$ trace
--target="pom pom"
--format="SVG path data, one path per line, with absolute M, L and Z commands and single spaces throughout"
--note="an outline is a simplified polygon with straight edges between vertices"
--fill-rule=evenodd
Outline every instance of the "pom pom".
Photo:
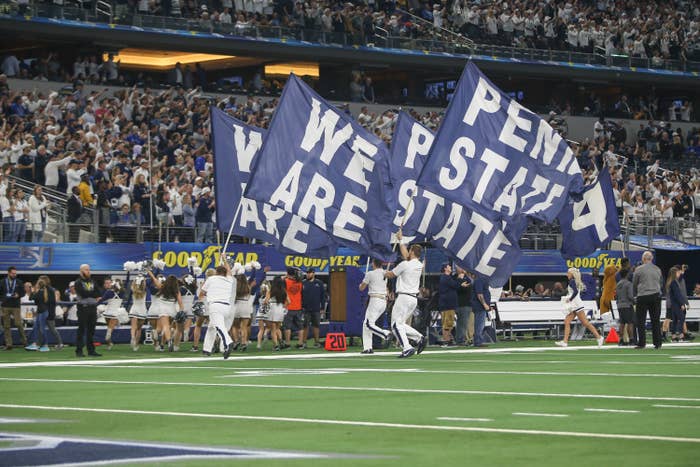
M 193 267 L 197 266 L 198 262 L 198 261 L 196 257 L 189 257 L 187 261 L 187 263 L 189 267 Z
M 131 271 L 136 270 L 136 263 L 132 261 L 126 261 L 123 265 L 123 270 L 126 271 Z
M 232 269 L 232 273 L 235 277 L 235 275 L 240 275 L 245 273 L 245 269 L 244 266 L 237 262 L 233 265 Z
M 253 269 L 252 263 L 246 263 L 244 266 L 245 273 L 246 272 L 251 272 Z
M 196 266 L 193 267 L 193 272 L 195 277 L 199 276 L 202 274 L 202 270 L 200 267 Z
M 155 259 L 153 261 L 153 266 L 157 269 L 161 270 L 165 269 L 166 264 L 163 260 Z
M 251 262 L 252 268 L 256 270 L 260 270 L 262 267 L 260 263 L 256 261 L 252 261 L 254 262 Z

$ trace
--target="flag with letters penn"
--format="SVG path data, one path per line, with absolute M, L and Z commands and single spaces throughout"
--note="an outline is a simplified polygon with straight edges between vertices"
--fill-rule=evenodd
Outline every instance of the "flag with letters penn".
M 336 247 L 325 232 L 296 216 L 276 207 L 244 197 L 243 192 L 249 180 L 251 165 L 258 156 L 266 131 L 262 129 L 246 124 L 215 107 L 211 107 L 212 144 L 214 153 L 214 172 L 216 187 L 216 217 L 219 230 L 228 232 L 233 222 L 233 234 L 272 244 L 279 251 L 286 254 L 294 253 L 315 257 L 327 257 L 335 254 Z
M 469 62 L 464 71 L 434 142 L 430 155 L 418 180 L 419 185 L 484 217 L 493 220 L 511 220 L 527 216 L 550 222 L 554 220 L 566 203 L 569 194 L 580 194 L 583 188 L 583 181 L 580 169 L 572 151 L 564 140 L 548 123 L 497 88 L 473 63 Z
M 559 217 L 562 233 L 562 255 L 565 259 L 589 255 L 620 234 L 620 227 L 615 202 L 611 177 L 605 166 L 595 183 L 585 187 L 580 201 L 571 200 L 560 213 Z
M 384 260 L 391 260 L 393 255 L 390 243 L 392 221 L 396 207 L 390 183 L 388 165 L 389 153 L 383 141 L 360 126 L 356 121 L 327 102 L 292 73 L 285 87 L 259 155 L 253 163 L 250 179 L 245 191 L 245 196 L 280 208 L 297 215 L 323 230 L 337 243 Z
M 395 230 L 403 225 L 402 232 L 408 236 L 427 237 L 432 246 L 439 248 L 463 268 L 487 276 L 490 284 L 502 286 L 511 275 L 521 256 L 518 241 L 527 225 L 526 219 L 522 216 L 509 221 L 492 221 L 469 208 L 448 200 L 442 196 L 416 185 L 416 181 L 431 152 L 434 136 L 432 132 L 408 115 L 402 112 L 399 116 L 393 135 L 391 150 L 391 177 L 396 193 L 398 204 L 394 220 Z

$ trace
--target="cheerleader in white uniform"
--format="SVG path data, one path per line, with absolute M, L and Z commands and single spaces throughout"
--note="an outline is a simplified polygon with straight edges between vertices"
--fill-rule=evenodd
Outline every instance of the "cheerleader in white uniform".
M 247 346 L 249 339 L 249 326 L 253 312 L 253 302 L 254 298 L 251 294 L 251 287 L 246 276 L 242 274 L 236 277 L 237 285 L 234 314 L 233 328 L 234 350 L 239 349 L 243 352 L 247 350 Z
M 174 351 L 178 351 L 180 343 L 185 339 L 192 324 L 192 320 L 194 316 L 192 311 L 197 291 L 197 286 L 195 277 L 191 274 L 186 274 L 180 281 L 180 292 L 184 308 L 184 312 L 177 315 L 175 320 Z
M 257 343 L 257 348 L 261 350 L 263 340 L 266 332 L 270 332 L 271 328 L 271 324 L 269 320 L 270 314 L 270 304 L 264 302 L 268 295 L 271 285 L 269 281 L 265 280 L 260 285 L 258 296 L 258 300 L 259 304 L 256 316 L 258 328 Z
M 281 339 L 281 329 L 280 327 L 286 313 L 286 308 L 290 302 L 287 295 L 284 280 L 280 277 L 276 277 L 272 282 L 271 286 L 267 293 L 266 297 L 263 303 L 269 305 L 269 319 L 270 331 L 273 342 L 273 351 L 280 351 L 279 343 Z
M 129 310 L 129 316 L 131 320 L 131 346 L 134 351 L 138 351 L 141 339 L 142 327 L 148 315 L 148 310 L 146 305 L 147 291 L 147 281 L 145 276 L 139 275 L 131 283 L 131 306 Z
M 150 305 L 148 309 L 147 319 L 152 330 L 155 350 L 159 350 L 160 342 L 159 334 L 160 328 L 158 321 L 160 310 L 160 301 L 157 296 L 159 290 L 149 276 L 147 289 L 149 294 L 150 301 Z M 166 277 L 159 273 L 156 268 L 152 274 L 147 272 L 148 276 L 156 275 L 160 282 L 164 282 Z
M 604 339 L 587 319 L 585 314 L 584 305 L 581 297 L 581 293 L 586 290 L 581 278 L 580 270 L 571 267 L 567 272 L 568 284 L 568 295 L 562 298 L 562 302 L 564 309 L 565 319 L 564 323 L 565 325 L 564 340 L 555 342 L 556 346 L 567 347 L 570 333 L 570 324 L 577 316 L 583 326 L 587 328 L 596 338 L 598 347 L 602 347 Z
M 183 304 L 177 277 L 170 275 L 163 281 L 159 280 L 151 271 L 148 271 L 154 286 L 158 291 L 152 298 L 152 306 L 157 303 L 158 315 L 158 328 L 160 339 L 160 344 L 156 351 L 163 351 L 166 346 L 171 353 L 174 349 L 173 341 L 171 337 L 171 323 L 178 311 L 183 311 Z
M 104 318 L 107 325 L 107 329 L 105 337 L 105 343 L 109 351 L 114 346 L 111 338 L 113 331 L 121 321 L 128 321 L 128 316 L 125 309 L 122 307 L 123 297 L 123 288 L 120 280 L 114 280 L 107 278 L 104 282 L 105 293 L 98 300 L 98 313 L 101 313 Z
M 199 352 L 199 344 L 201 337 L 201 331 L 204 324 L 208 322 L 208 303 L 205 299 L 204 304 L 204 310 L 203 314 L 196 317 L 194 330 L 193 331 L 193 345 L 191 351 L 194 352 Z M 206 269 L 205 278 L 208 278 L 215 274 L 215 269 Z M 198 293 L 199 296 L 199 290 Z

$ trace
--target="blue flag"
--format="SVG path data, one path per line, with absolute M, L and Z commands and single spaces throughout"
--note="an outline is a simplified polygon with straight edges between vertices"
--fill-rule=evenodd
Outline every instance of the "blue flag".
M 295 75 L 290 75 L 280 100 L 258 158 L 254 161 L 250 180 L 245 192 L 247 197 L 282 208 L 288 212 L 296 214 L 325 231 L 339 244 L 385 260 L 391 260 L 393 253 L 390 245 L 391 225 L 396 206 L 391 188 L 388 166 L 389 153 L 383 141 L 363 128 L 349 116 L 325 101 Z
M 219 230 L 227 232 L 234 221 L 233 233 L 240 236 L 256 239 L 273 245 L 277 250 L 287 254 L 303 254 L 315 257 L 325 257 L 335 254 L 336 248 L 325 232 L 298 217 L 288 213 L 279 208 L 243 197 L 243 191 L 249 180 L 251 165 L 258 156 L 266 131 L 246 124 L 215 107 L 211 107 L 212 142 L 214 153 L 214 173 L 216 185 L 216 216 Z
M 405 113 L 401 113 L 395 127 L 391 149 L 391 178 L 396 191 L 398 207 L 394 220 L 395 230 L 403 224 L 402 232 L 407 236 L 427 237 L 431 244 L 444 252 L 460 266 L 488 278 L 489 285 L 501 287 L 513 273 L 521 255 L 518 240 L 528 224 L 524 217 L 515 218 L 511 221 L 493 221 L 471 210 L 416 185 L 416 181 L 429 156 L 434 137 L 432 132 Z
M 583 181 L 578 163 L 566 142 L 549 124 L 508 96 L 489 81 L 471 61 L 465 69 L 434 141 L 430 156 L 418 180 L 419 185 L 492 220 L 504 219 L 510 220 L 527 215 L 548 222 L 553 221 L 566 203 L 569 193 L 580 193 L 583 188 Z
M 611 177 L 605 166 L 596 182 L 584 188 L 581 201 L 570 200 L 561 212 L 559 217 L 562 233 L 562 255 L 565 259 L 589 255 L 609 241 L 619 235 L 620 228 L 613 191 Z

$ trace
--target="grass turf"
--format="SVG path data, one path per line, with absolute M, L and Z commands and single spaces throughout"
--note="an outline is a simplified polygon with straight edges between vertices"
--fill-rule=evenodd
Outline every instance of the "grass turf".
M 2 425 L 3 431 L 246 448 L 321 452 L 369 456 L 361 459 L 266 460 L 230 461 L 232 465 L 262 465 L 267 463 L 363 466 L 390 465 L 557 465 L 699 465 L 700 410 L 689 408 L 661 408 L 654 405 L 700 406 L 700 347 L 664 347 L 659 351 L 610 348 L 601 351 L 587 343 L 585 349 L 520 351 L 533 343 L 499 344 L 506 352 L 496 353 L 429 350 L 411 359 L 395 359 L 396 352 L 341 358 L 310 350 L 277 354 L 261 351 L 233 355 L 227 362 L 219 358 L 200 359 L 189 353 L 154 354 L 149 347 L 135 354 L 125 345 L 103 352 L 103 358 L 119 362 L 107 365 L 3 367 L 0 373 L 1 404 L 17 404 L 20 408 L 0 407 L 0 416 L 60 420 L 54 423 Z M 16 351 L 0 353 L 0 363 L 78 360 L 67 350 L 45 354 Z M 31 409 L 24 406 L 44 406 L 176 413 L 180 415 L 145 413 L 100 413 Z M 232 419 L 194 418 L 187 414 L 219 414 L 267 417 L 272 419 Z M 446 431 L 444 426 L 513 430 L 538 430 L 534 433 L 486 431 Z M 222 465 L 222 460 L 179 462 L 175 465 Z M 632 435 L 627 439 L 594 438 L 592 434 Z M 591 412 L 585 408 L 636 411 L 628 413 Z M 687 442 L 640 438 L 644 436 L 691 439 Z M 299 354 L 332 358 L 275 359 Z M 518 416 L 513 413 L 555 414 L 567 417 Z M 492 421 L 450 421 L 443 417 L 488 419 Z M 397 424 L 393 426 L 368 426 L 368 423 Z

